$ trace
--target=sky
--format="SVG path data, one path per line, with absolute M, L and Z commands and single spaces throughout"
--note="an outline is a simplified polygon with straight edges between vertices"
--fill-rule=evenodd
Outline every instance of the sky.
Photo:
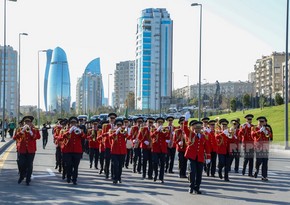
M 72 102 L 75 101 L 77 78 L 81 76 L 89 62 L 98 57 L 100 57 L 105 97 L 108 97 L 108 75 L 113 74 L 117 63 L 121 61 L 135 60 L 135 38 L 137 22 L 142 10 L 148 8 L 166 8 L 173 21 L 173 68 L 174 80 L 173 85 L 174 89 L 187 86 L 187 78 L 183 75 L 188 75 L 190 84 L 198 83 L 199 55 L 200 7 L 190 7 L 191 3 L 202 3 L 202 14 L 201 69 L 202 83 L 213 83 L 217 80 L 221 82 L 234 81 L 247 81 L 249 73 L 254 71 L 255 61 L 265 55 L 270 55 L 273 51 L 285 52 L 286 24 L 286 0 L 180 0 L 84 0 L 80 1 L 68 0 L 20 0 L 13 2 L 7 1 L 7 21 L 6 28 L 7 34 L 6 43 L 18 51 L 19 44 L 19 33 L 26 32 L 28 36 L 21 36 L 21 105 L 37 105 L 37 91 L 38 50 L 53 49 L 59 46 L 66 52 L 70 73 Z M 40 75 L 40 106 L 44 109 L 43 94 L 43 79 L 45 70 L 46 58 L 45 53 L 39 53 Z M 1 37 L 0 44 L 4 44 L 3 36 L 4 20 L 3 11 L 0 20 Z M 110 94 L 113 89 L 113 79 L 111 75 L 110 80 Z M 2 12 L 4 7 L 4 1 L 0 2 Z

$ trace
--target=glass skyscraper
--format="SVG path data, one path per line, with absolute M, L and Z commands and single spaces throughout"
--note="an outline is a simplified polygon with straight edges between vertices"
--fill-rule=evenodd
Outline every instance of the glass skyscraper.
M 47 59 L 45 72 L 44 81 L 44 98 L 45 110 L 48 111 L 47 104 L 47 91 L 48 77 L 49 71 L 52 55 L 52 49 L 48 49 L 46 52 Z
M 71 90 L 69 69 L 66 54 L 62 48 L 58 47 L 56 47 L 53 51 L 49 68 L 47 80 L 47 90 L 43 92 L 48 94 L 46 95 L 48 96 L 43 96 L 48 99 L 47 100 L 46 107 L 47 105 L 48 111 L 51 111 L 61 113 L 66 112 L 64 113 L 69 113 L 70 111 L 71 93 L 70 95 Z
M 172 91 L 172 47 L 173 23 L 168 12 L 163 8 L 149 8 L 143 10 L 137 24 L 136 41 L 136 84 L 135 99 L 137 109 L 146 109 L 161 110 L 161 108 L 167 106 L 170 102 Z
M 97 59 L 92 60 L 87 66 L 81 78 L 78 79 L 76 91 L 76 105 L 77 113 L 80 114 L 92 114 L 96 112 L 98 107 L 102 106 L 103 98 L 104 95 L 102 78 L 100 66 L 100 58 L 95 58 Z

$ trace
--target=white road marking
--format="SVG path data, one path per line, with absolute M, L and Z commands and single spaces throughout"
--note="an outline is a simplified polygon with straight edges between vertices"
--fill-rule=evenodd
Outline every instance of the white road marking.
M 47 168 L 46 171 L 47 169 L 48 174 L 40 175 L 36 175 L 35 177 L 33 174 L 31 178 L 33 179 L 34 178 L 51 177 L 56 175 L 55 174 L 51 169 Z

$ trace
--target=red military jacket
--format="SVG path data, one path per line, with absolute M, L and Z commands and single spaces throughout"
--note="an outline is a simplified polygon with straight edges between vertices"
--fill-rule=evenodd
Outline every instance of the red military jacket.
M 138 140 L 139 126 L 135 125 L 131 127 L 130 136 L 129 138 L 133 141 L 133 144 L 134 148 L 139 148 L 140 146 L 140 142 Z
M 210 146 L 210 152 L 217 152 L 218 148 L 217 145 L 215 130 L 211 130 L 209 134 L 208 132 L 208 139 Z
M 89 144 L 89 148 L 99 149 L 100 143 L 98 139 L 99 135 L 100 136 L 102 132 L 102 130 L 98 129 L 99 130 L 89 129 L 87 133 L 87 137 Z
M 176 127 L 172 125 L 173 126 L 167 126 L 167 127 L 169 131 L 169 138 L 170 142 L 168 143 L 168 147 L 171 148 L 176 148 L 176 144 L 175 144 L 173 139 L 174 135 L 175 128 L 176 129 L 179 127 Z
M 229 146 L 230 142 L 228 137 L 222 132 L 221 133 L 216 135 L 217 145 L 217 153 L 220 154 L 225 154 L 230 153 L 231 150 L 229 150 Z
M 249 143 L 251 144 L 254 143 L 254 140 L 251 134 L 252 127 L 254 126 L 254 125 L 246 123 L 241 126 L 241 127 L 238 135 L 242 138 L 242 141 L 244 144 Z
M 103 124 L 102 129 L 102 139 L 103 137 L 102 141 L 104 145 L 105 149 L 107 148 L 111 149 L 111 145 L 110 136 L 109 138 L 110 133 L 109 133 L 112 128 L 111 124 Z
M 151 134 L 150 132 L 150 130 L 151 132 L 150 127 L 146 126 L 145 127 L 141 127 L 139 132 L 138 135 L 137 139 L 138 139 L 140 143 L 140 147 L 143 149 L 151 149 L 151 145 L 152 141 L 150 134 Z M 143 142 L 147 141 L 150 143 L 147 145 Z
M 176 149 L 179 152 L 185 152 L 187 147 L 185 140 L 185 134 L 182 129 L 178 128 L 180 129 L 176 129 L 174 132 L 173 142 L 174 142 Z M 181 142 L 183 143 L 180 143 Z
M 232 138 L 228 139 L 230 144 L 229 143 L 229 147 L 230 151 L 235 150 L 240 150 L 240 147 L 241 139 L 239 135 L 240 132 L 239 129 L 235 129 L 233 132 L 235 133 L 232 134 Z
M 114 133 L 110 134 L 111 146 L 111 154 L 126 155 L 127 153 L 126 142 L 126 138 L 128 138 L 128 136 L 127 132 L 121 133 L 120 131 L 117 135 L 115 131 Z
M 265 132 L 259 130 L 263 127 L 258 126 L 254 126 L 252 130 L 252 137 L 254 138 L 255 142 L 255 147 L 256 151 L 269 151 L 269 140 L 271 140 L 272 136 L 272 134 L 269 128 L 265 127 L 266 133 L 268 134 L 265 134 Z
M 99 143 L 99 152 L 104 152 L 105 150 L 105 142 L 103 142 L 104 138 L 103 139 L 102 135 L 103 134 L 99 135 L 97 139 Z
M 151 133 L 152 145 L 151 152 L 154 153 L 165 153 L 166 155 L 167 151 L 168 153 L 167 146 L 166 140 L 169 140 L 169 134 L 168 130 L 166 131 L 163 129 L 159 131 L 158 132 L 157 129 Z
M 196 160 L 199 162 L 204 163 L 205 161 L 205 156 L 206 154 L 206 159 L 210 159 L 211 157 L 210 152 L 210 148 L 208 140 L 206 140 L 205 135 L 199 132 L 200 136 L 199 138 L 197 135 L 198 134 L 190 130 L 189 129 L 187 125 L 189 121 L 185 121 L 184 124 L 184 131 L 186 135 L 186 139 L 187 147 L 185 153 L 185 157 L 189 159 Z
M 63 129 L 61 125 L 58 125 L 53 128 L 53 133 L 54 143 L 57 147 L 60 146 L 61 146 L 61 141 L 59 139 L 60 133 L 61 135 L 61 130 Z
M 63 153 L 83 153 L 82 144 L 82 139 L 86 137 L 84 133 L 81 131 L 79 134 L 74 131 L 70 133 L 69 134 L 70 127 L 69 127 L 66 132 L 62 135 L 61 136 L 62 140 L 63 139 L 64 146 L 62 150 Z
M 16 140 L 17 144 L 17 149 L 18 153 L 22 154 L 29 153 L 35 153 L 37 149 L 36 144 L 36 140 L 40 139 L 40 133 L 38 129 L 34 127 L 29 128 L 32 132 L 32 136 L 29 131 L 27 131 L 21 132 L 20 128 L 17 133 L 13 136 L 13 139 Z

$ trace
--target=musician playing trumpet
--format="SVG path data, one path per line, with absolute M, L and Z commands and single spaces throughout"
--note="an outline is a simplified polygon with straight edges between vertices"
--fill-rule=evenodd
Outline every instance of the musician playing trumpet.
M 116 119 L 116 127 L 115 131 L 111 135 L 110 133 L 111 149 L 112 171 L 112 175 L 113 183 L 116 184 L 117 182 L 121 183 L 122 168 L 123 168 L 125 157 L 127 152 L 126 145 L 126 139 L 128 138 L 128 134 L 124 126 L 123 125 L 123 121 L 122 119 L 118 119 L 117 121 Z
M 173 170 L 174 162 L 176 151 L 176 145 L 173 140 L 174 130 L 177 128 L 173 125 L 174 117 L 172 116 L 168 116 L 166 119 L 166 120 L 168 123 L 169 136 L 168 149 L 167 149 L 168 151 L 166 155 L 165 172 L 166 174 L 168 170 L 169 173 L 174 173 Z
M 64 148 L 62 151 L 64 152 L 65 149 L 65 153 L 63 153 L 63 157 L 65 161 L 67 168 L 67 182 L 69 183 L 72 181 L 74 185 L 77 185 L 78 169 L 80 161 L 82 157 L 83 152 L 82 141 L 86 136 L 83 132 L 78 126 L 79 121 L 78 118 L 73 116 L 69 118 L 69 125 L 65 133 L 64 132 L 62 136 L 60 136 L 63 140 Z
M 164 182 L 164 171 L 165 159 L 165 155 L 167 152 L 167 144 L 169 141 L 169 137 L 170 139 L 168 128 L 162 126 L 165 120 L 161 117 L 157 117 L 155 121 L 156 123 L 156 127 L 157 129 L 153 132 L 151 133 L 152 145 L 151 151 L 152 153 L 152 158 L 154 174 L 154 182 L 157 181 L 158 173 L 158 168 L 160 164 L 159 179 L 163 184 Z
M 187 162 L 187 158 L 184 156 L 187 146 L 185 142 L 185 134 L 183 125 L 184 123 L 185 117 L 180 117 L 178 122 L 179 126 L 179 127 L 175 129 L 174 134 L 173 140 L 175 144 L 178 154 L 178 159 L 179 177 L 182 178 L 187 178 L 186 174 Z
M 148 163 L 148 179 L 153 179 L 152 174 L 153 176 L 152 157 L 151 148 L 152 146 L 151 131 L 154 127 L 153 122 L 154 124 L 154 118 L 148 117 L 146 120 L 147 123 L 146 126 L 141 127 L 139 132 L 138 135 L 138 139 L 140 143 L 140 145 L 142 156 L 143 161 L 142 162 L 142 169 L 143 167 L 142 174 L 142 178 L 145 179 L 146 177 L 147 165 Z
M 194 120 L 190 122 L 190 130 L 188 127 L 188 120 L 190 116 L 190 112 L 186 112 L 185 114 L 184 131 L 186 135 L 186 141 L 187 147 L 185 153 L 185 157 L 189 160 L 190 164 L 190 184 L 189 193 L 192 194 L 194 190 L 196 194 L 201 194 L 200 187 L 201 182 L 202 178 L 202 174 L 204 162 L 206 162 L 206 164 L 210 163 L 210 151 L 209 147 L 208 140 L 205 139 L 205 135 L 201 133 L 202 127 L 202 122 Z
M 219 178 L 222 179 L 224 178 L 225 181 L 229 181 L 229 177 L 228 175 L 229 171 L 230 159 L 230 149 L 229 151 L 230 138 L 232 138 L 232 136 L 228 129 L 229 120 L 223 118 L 219 120 L 219 124 L 221 125 L 221 133 L 216 135 L 217 144 L 218 162 L 219 160 L 218 166 L 218 170 Z M 224 167 L 224 176 L 223 178 L 222 171 Z
M 19 185 L 23 180 L 26 176 L 26 185 L 29 185 L 31 181 L 31 177 L 33 169 L 33 163 L 35 155 L 35 153 L 37 149 L 36 144 L 36 140 L 40 139 L 40 134 L 38 129 L 33 126 L 32 122 L 35 118 L 32 116 L 26 116 L 21 120 L 24 122 L 24 126 L 13 136 L 13 139 L 17 141 L 17 149 L 19 156 L 18 164 L 19 166 L 19 172 L 20 176 L 18 182 Z
M 257 178 L 259 171 L 260 166 L 262 165 L 262 178 L 260 178 L 264 181 L 268 181 L 267 174 L 268 176 L 268 167 L 269 147 L 269 142 L 272 141 L 272 135 L 271 130 L 267 127 L 265 126 L 267 121 L 266 117 L 262 116 L 261 116 L 257 118 L 258 122 L 258 125 L 252 128 L 252 137 L 254 138 L 255 142 L 256 161 L 254 177 Z
M 208 123 L 208 128 L 204 130 L 207 133 L 208 139 L 210 146 L 211 162 L 207 164 L 207 169 L 206 167 L 207 175 L 207 176 L 211 175 L 211 177 L 215 177 L 216 169 L 217 150 L 216 132 L 215 128 L 216 124 L 216 120 L 209 120 Z
M 140 143 L 138 139 L 138 134 L 144 120 L 143 117 L 138 117 L 134 119 L 134 124 L 131 128 L 130 134 L 130 138 L 133 142 L 133 173 L 136 173 L 136 168 L 139 175 L 140 173 L 141 175 L 141 152 Z
M 95 119 L 91 121 L 92 125 L 92 128 L 90 129 L 88 129 L 87 136 L 89 150 L 89 154 L 90 168 L 92 168 L 92 165 L 94 161 L 94 165 L 95 169 L 98 169 L 99 150 L 99 148 L 100 144 L 98 138 L 101 134 L 102 130 L 98 128 L 100 120 L 101 119 Z

